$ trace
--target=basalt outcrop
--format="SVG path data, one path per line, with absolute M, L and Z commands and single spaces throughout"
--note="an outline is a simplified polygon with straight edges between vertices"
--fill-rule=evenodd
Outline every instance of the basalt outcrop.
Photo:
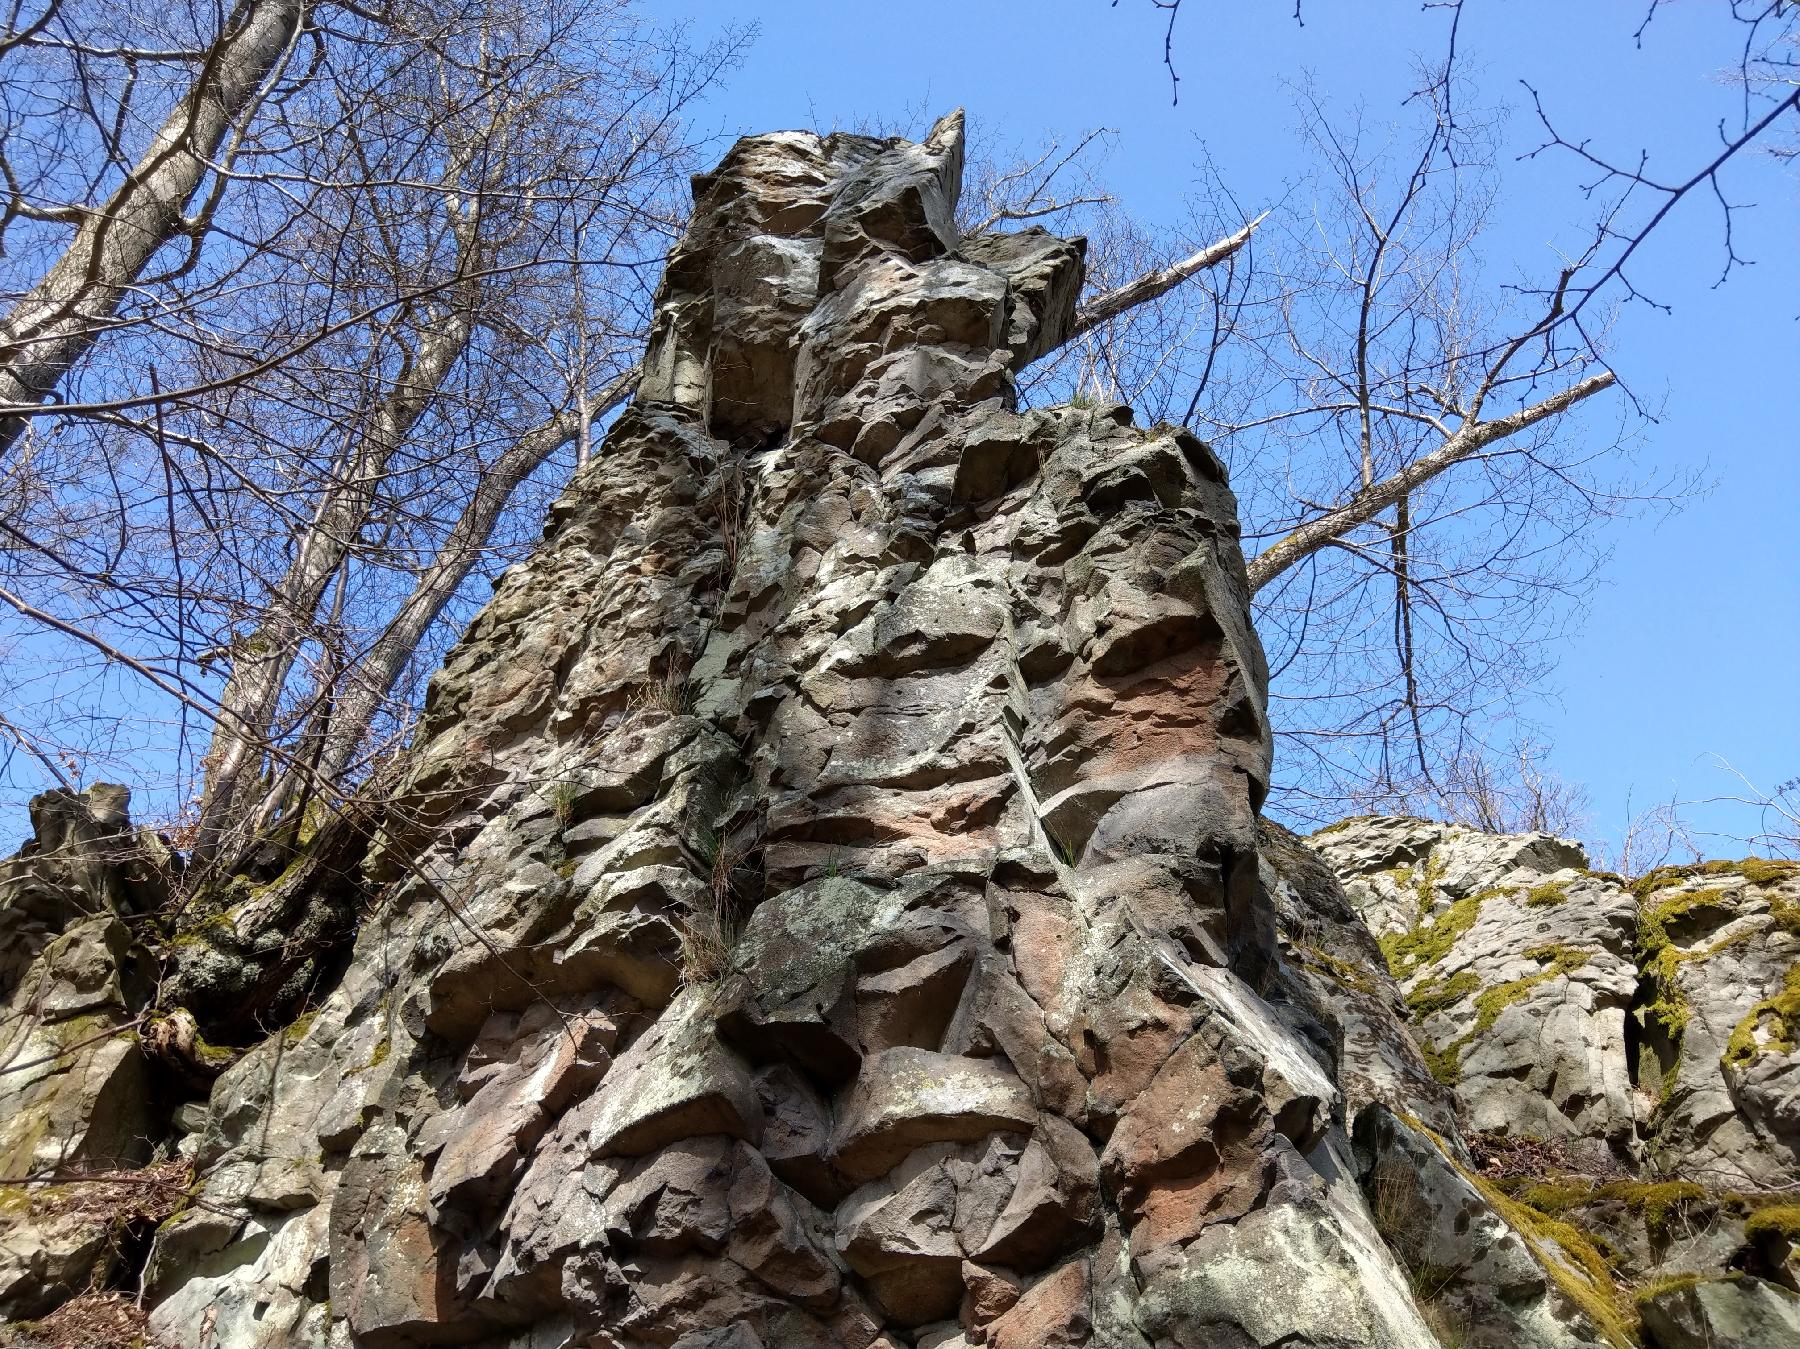
M 0 896 L 18 930 L 3 1058 L 44 1059 L 61 1078 L 13 1111 L 0 1314 L 35 1316 L 93 1281 L 141 1300 L 153 1340 L 186 1349 L 476 1344 L 491 1349 L 1119 1346 L 1136 1349 L 1598 1345 L 1781 1322 L 1794 1295 L 1777 1207 L 1742 1217 L 1638 1316 L 1622 1287 L 1677 1267 L 1653 1250 L 1630 1269 L 1565 1220 L 1599 1189 L 1552 1215 L 1503 1177 L 1506 1140 L 1568 1141 L 1574 1163 L 1637 1176 L 1658 1158 L 1757 1157 L 1746 1189 L 1774 1190 L 1792 1103 L 1788 986 L 1726 987 L 1707 960 L 1757 939 L 1773 972 L 1791 883 L 1659 881 L 1641 896 L 1586 874 L 1566 844 L 1427 840 L 1418 822 L 1378 822 L 1307 845 L 1259 817 L 1271 763 L 1266 690 L 1226 472 L 1204 443 L 1110 405 L 1021 409 L 1014 377 L 1072 331 L 1083 247 L 1039 231 L 959 238 L 960 117 L 919 142 L 792 133 L 744 139 L 695 188 L 694 220 L 660 287 L 640 391 L 550 513 L 541 549 L 510 573 L 432 682 L 416 737 L 379 807 L 324 824 L 274 871 L 191 895 L 110 793 L 55 798 Z M 150 1234 L 76 1204 L 92 1247 L 48 1256 L 56 1194 L 192 1167 L 192 1184 Z M 1665 1124 L 1645 1130 L 1643 1061 L 1657 1064 Z M 1529 865 L 1566 891 L 1554 905 L 1515 878 Z M 1644 913 L 1663 913 L 1655 956 L 1639 959 Z
M 1485 1151 L 1517 1226 L 1557 1224 L 1590 1247 L 1614 1280 L 1641 1291 L 1642 1333 L 1655 1345 L 1785 1344 L 1800 1330 L 1800 1204 L 1800 864 L 1753 858 L 1657 868 L 1634 882 L 1590 869 L 1579 847 L 1544 834 L 1496 835 L 1429 821 L 1376 817 L 1344 821 L 1308 841 L 1343 881 L 1345 896 L 1377 938 L 1396 979 L 1427 1065 L 1454 1096 L 1456 1114 Z

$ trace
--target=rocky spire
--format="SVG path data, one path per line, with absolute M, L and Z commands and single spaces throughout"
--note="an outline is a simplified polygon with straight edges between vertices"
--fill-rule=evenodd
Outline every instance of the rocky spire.
M 743 139 L 695 187 L 695 215 L 659 289 L 641 390 L 551 511 L 542 548 L 508 574 L 437 675 L 385 815 L 322 829 L 287 872 L 216 895 L 182 923 L 147 1041 L 182 1040 L 190 1073 L 234 1057 L 195 1040 L 196 1020 L 242 1041 L 234 1063 L 174 1114 L 198 1179 L 185 1206 L 158 1227 L 140 1281 L 152 1336 L 180 1349 L 476 1345 L 489 1349 L 952 1349 L 1599 1346 L 1635 1333 L 1606 1272 L 1475 1174 L 1452 1087 L 1427 1070 L 1374 936 L 1323 862 L 1258 819 L 1271 763 L 1266 688 L 1226 472 L 1204 443 L 1112 404 L 1020 410 L 1014 376 L 1074 331 L 1084 246 L 1037 231 L 959 239 L 960 115 L 919 142 L 788 133 Z M 0 1310 L 22 1315 L 68 1296 L 94 1233 L 32 1206 L 0 1253 Z M 1544 1095 L 1546 1112 L 1612 1129 L 1613 1096 Z M 1580 930 L 1617 946 L 1608 909 Z M 1603 1013 L 1623 1025 L 1614 959 Z

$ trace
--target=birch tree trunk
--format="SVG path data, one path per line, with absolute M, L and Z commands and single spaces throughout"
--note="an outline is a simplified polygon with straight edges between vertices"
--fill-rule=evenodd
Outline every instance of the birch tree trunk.
M 65 375 L 115 320 L 124 301 L 159 250 L 184 233 L 197 239 L 206 229 L 206 212 L 190 220 L 187 206 L 215 168 L 229 135 L 240 126 L 298 33 L 305 9 L 304 0 L 245 0 L 226 21 L 187 97 L 170 113 L 149 146 L 103 205 L 83 211 L 74 238 L 36 286 L 17 301 L 0 326 L 0 407 L 35 406 L 55 391 Z M 26 427 L 28 416 L 0 416 L 0 455 L 10 450 Z

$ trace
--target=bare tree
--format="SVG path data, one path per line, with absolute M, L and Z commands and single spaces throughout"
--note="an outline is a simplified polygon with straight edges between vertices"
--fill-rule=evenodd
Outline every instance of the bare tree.
M 1570 155 L 1585 167 L 1598 221 L 1586 247 L 1538 283 L 1504 291 L 1481 281 L 1479 243 L 1495 179 L 1485 126 L 1455 75 L 1462 21 L 1478 5 L 1449 0 L 1425 6 L 1445 19 L 1445 53 L 1406 103 L 1421 116 L 1418 142 L 1396 152 L 1361 118 L 1302 99 L 1309 159 L 1318 166 L 1309 213 L 1282 212 L 1260 233 L 1256 275 L 1235 291 L 1213 291 L 1210 323 L 1194 293 L 1175 297 L 1184 318 L 1151 333 L 1151 361 L 1192 381 L 1187 420 L 1211 433 L 1228 458 L 1243 505 L 1261 628 L 1272 649 L 1291 811 L 1323 817 L 1356 807 L 1450 809 L 1475 763 L 1528 795 L 1532 779 L 1503 748 L 1518 700 L 1549 671 L 1549 643 L 1594 574 L 1593 524 L 1634 500 L 1678 498 L 1692 482 L 1645 486 L 1608 481 L 1629 433 L 1590 433 L 1591 419 L 1570 415 L 1618 386 L 1605 352 L 1609 315 L 1618 304 L 1659 304 L 1635 283 L 1632 267 L 1642 246 L 1682 205 L 1706 197 L 1721 219 L 1720 282 L 1738 268 L 1729 168 L 1760 148 L 1790 154 L 1800 101 L 1795 78 L 1800 6 L 1737 0 L 1719 13 L 1743 33 L 1737 124 L 1721 123 L 1719 151 L 1685 175 L 1651 177 L 1645 155 L 1613 158 L 1564 132 L 1531 90 L 1544 141 L 1532 155 Z M 1151 0 L 1162 17 L 1163 57 L 1175 92 L 1178 0 Z M 1120 350 L 1143 366 L 1132 337 L 1107 345 L 1089 368 L 1104 371 Z M 1607 405 L 1625 428 L 1643 410 L 1629 393 Z M 1641 43 L 1662 2 L 1649 0 L 1634 36 Z
M 742 33 L 701 52 L 639 21 L 624 0 L 582 0 L 535 6 L 453 0 L 448 5 L 313 14 L 302 33 L 311 61 L 248 114 L 243 140 L 263 148 L 254 165 L 239 156 L 210 214 L 209 264 L 157 298 L 155 321 L 119 319 L 79 362 L 80 394 L 33 413 L 23 455 L 0 469 L 0 596 L 12 605 L 15 639 L 32 651 L 28 711 L 89 709 L 80 726 L 15 725 L 14 750 L 48 766 L 145 748 L 206 770 L 192 827 L 199 860 L 229 867 L 255 837 L 292 834 L 312 802 L 351 791 L 380 745 L 405 732 L 418 668 L 428 668 L 469 603 L 468 584 L 522 554 L 544 505 L 588 443 L 589 425 L 623 398 L 657 265 L 681 217 L 692 147 L 682 133 L 682 110 L 735 59 Z M 97 736 L 122 689 L 139 741 L 109 746 Z M 83 49 L 111 51 L 90 32 Z
M 0 405 L 34 404 L 55 391 L 67 372 L 119 318 L 120 308 L 133 289 L 153 286 L 192 266 L 238 158 L 242 133 L 275 83 L 279 67 L 292 56 L 304 12 L 303 0 L 243 0 L 218 20 L 216 31 L 200 49 L 103 49 L 76 38 L 57 0 L 47 0 L 35 14 L 15 7 L 0 41 L 0 62 L 47 53 L 67 62 L 68 99 L 51 103 L 57 117 L 87 114 L 97 134 L 84 194 L 60 195 L 47 165 L 17 165 L 0 149 L 8 196 L 0 231 L 20 220 L 73 233 L 38 281 L 14 297 L 0 327 Z M 132 104 L 138 62 L 193 68 L 191 81 L 133 161 L 127 162 L 129 126 L 143 111 Z M 108 118 L 96 117 L 95 86 L 107 84 L 93 65 L 111 59 L 124 67 L 125 79 Z M 24 417 L 0 412 L 0 455 L 11 449 L 26 426 Z M 154 258 L 178 238 L 186 241 L 186 256 L 169 259 L 159 276 L 146 275 Z
M 1396 152 L 1382 133 L 1303 98 L 1304 130 L 1321 166 L 1309 218 L 1288 214 L 1262 252 L 1261 305 L 1236 326 L 1236 343 L 1194 411 L 1225 452 L 1246 510 L 1250 578 L 1286 714 L 1279 719 L 1291 767 L 1329 814 L 1347 797 L 1364 804 L 1444 795 L 1457 765 L 1491 753 L 1491 731 L 1547 668 L 1544 647 L 1592 574 L 1594 524 L 1626 502 L 1606 477 L 1619 435 L 1594 436 L 1569 413 L 1615 385 L 1595 326 L 1565 327 L 1556 322 L 1580 259 L 1567 264 L 1547 295 L 1492 293 L 1475 270 L 1493 188 L 1482 128 L 1466 112 L 1450 119 L 1451 72 L 1443 69 L 1424 85 L 1417 139 Z

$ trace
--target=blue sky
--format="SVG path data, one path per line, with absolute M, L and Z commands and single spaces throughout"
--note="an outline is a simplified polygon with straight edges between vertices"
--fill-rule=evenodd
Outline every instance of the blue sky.
M 1758 827 L 1742 807 L 1707 799 L 1743 792 L 1717 755 L 1764 788 L 1800 775 L 1800 550 L 1793 517 L 1800 493 L 1794 402 L 1800 383 L 1800 223 L 1794 173 L 1763 157 L 1735 169 L 1737 199 L 1759 203 L 1736 217 L 1737 252 L 1756 263 L 1714 290 L 1722 253 L 1718 210 L 1699 200 L 1677 209 L 1643 253 L 1633 280 L 1674 312 L 1629 308 L 1618 317 L 1611 360 L 1657 418 L 1636 440 L 1634 469 L 1649 478 L 1696 468 L 1709 488 L 1673 513 L 1644 513 L 1607 527 L 1612 556 L 1535 715 L 1552 747 L 1551 767 L 1590 793 L 1595 838 L 1615 837 L 1628 812 L 1679 795 L 1699 828 L 1743 835 Z M 1189 4 L 1175 35 L 1181 102 L 1173 107 L 1162 57 L 1162 20 L 1146 0 L 919 1 L 903 6 L 827 0 L 782 0 L 774 6 L 647 0 L 650 14 L 691 22 L 696 39 L 752 18 L 761 28 L 744 64 L 699 116 L 722 135 L 928 116 L 962 104 L 994 140 L 1025 145 L 1106 125 L 1119 133 L 1104 176 L 1132 213 L 1150 222 L 1178 224 L 1203 150 L 1245 205 L 1281 202 L 1302 170 L 1291 87 L 1300 82 L 1340 106 L 1363 105 L 1370 119 L 1400 118 L 1415 56 L 1440 53 L 1444 22 L 1412 0 L 1306 3 L 1300 28 L 1287 2 Z M 1739 94 L 1723 80 L 1740 34 L 1711 1 L 1665 5 L 1636 48 L 1643 4 L 1470 0 L 1458 48 L 1480 104 L 1511 112 L 1500 133 L 1501 200 L 1485 263 L 1492 275 L 1543 274 L 1592 222 L 1577 166 L 1564 155 L 1517 161 L 1541 139 L 1521 80 L 1535 86 L 1558 121 L 1620 157 L 1651 151 L 1650 170 L 1682 177 L 1716 153 L 1718 120 L 1737 115 Z M 1617 427 L 1596 417 L 1595 435 Z

